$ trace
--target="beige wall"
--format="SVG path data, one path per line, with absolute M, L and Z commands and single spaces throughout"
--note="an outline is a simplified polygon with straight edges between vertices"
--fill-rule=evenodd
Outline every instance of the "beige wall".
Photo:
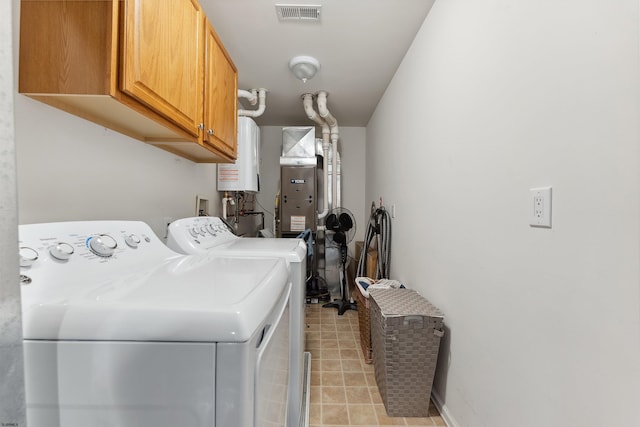
M 160 238 L 165 234 L 164 218 L 176 219 L 195 215 L 197 194 L 208 198 L 215 214 L 220 212 L 219 194 L 216 190 L 216 166 L 211 164 L 197 164 L 48 106 L 21 95 L 16 96 L 16 142 L 18 169 L 19 223 L 30 223 L 75 220 L 110 219 L 140 220 L 148 223 Z

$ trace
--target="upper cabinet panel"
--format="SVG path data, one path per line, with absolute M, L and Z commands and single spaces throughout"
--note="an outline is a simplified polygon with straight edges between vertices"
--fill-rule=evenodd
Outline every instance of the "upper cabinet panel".
M 231 59 L 219 39 L 212 26 L 207 21 L 206 30 L 206 61 L 204 106 L 205 118 L 205 134 L 206 142 L 229 155 L 235 155 L 237 148 L 237 71 Z
M 198 3 L 191 0 L 128 0 L 124 16 L 124 36 L 122 42 L 122 70 L 121 87 L 124 92 L 174 121 L 195 137 L 200 133 L 198 127 L 202 122 L 203 65 L 204 61 L 203 47 L 204 43 L 204 15 Z
M 110 65 L 113 60 L 116 39 L 112 27 L 113 6 L 111 1 L 81 2 L 39 1 L 21 1 L 21 15 L 19 92 L 29 94 L 109 94 L 112 75 Z
M 230 85 L 237 88 L 235 69 L 230 58 L 226 57 L 234 75 L 230 77 L 222 66 L 220 76 L 206 66 L 205 38 L 209 32 L 205 29 L 205 16 L 196 0 L 139 0 L 45 1 L 23 0 L 21 4 L 19 92 L 30 97 L 196 162 L 230 162 L 236 159 L 236 137 L 237 91 L 231 95 Z M 222 80 L 227 88 L 227 98 L 213 97 L 205 90 L 205 79 Z M 210 120 L 204 116 L 213 110 L 226 119 L 219 122 Z M 225 137 L 213 137 L 205 131 L 211 128 L 215 134 Z

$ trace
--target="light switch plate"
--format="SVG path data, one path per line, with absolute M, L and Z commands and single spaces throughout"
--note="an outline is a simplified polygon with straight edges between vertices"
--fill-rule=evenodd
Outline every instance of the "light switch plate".
M 534 188 L 530 189 L 530 226 L 534 227 L 551 228 L 551 219 L 552 187 L 541 187 L 539 188 Z

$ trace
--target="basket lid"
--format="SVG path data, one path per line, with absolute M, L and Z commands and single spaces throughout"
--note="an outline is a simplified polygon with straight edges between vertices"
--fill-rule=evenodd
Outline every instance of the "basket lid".
M 443 312 L 436 307 L 414 290 L 410 289 L 370 289 L 369 294 L 380 308 L 382 314 L 387 317 L 393 317 L 413 315 L 444 318 Z

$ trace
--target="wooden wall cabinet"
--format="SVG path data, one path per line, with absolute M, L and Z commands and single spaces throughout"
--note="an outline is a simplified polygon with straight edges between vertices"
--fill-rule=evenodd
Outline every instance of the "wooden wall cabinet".
M 237 118 L 238 102 L 237 71 L 232 61 L 210 23 L 207 19 L 205 28 L 206 36 L 206 53 L 205 58 L 206 62 L 204 86 L 204 107 L 205 139 L 206 143 L 217 147 L 217 149 L 236 159 L 237 147 Z
M 165 0 L 43 1 L 21 1 L 19 92 L 43 102 L 196 162 L 230 162 L 236 159 L 237 118 L 237 70 L 210 26 L 196 0 Z M 206 45 L 211 33 L 216 38 L 218 52 L 213 66 L 209 66 L 209 49 Z

